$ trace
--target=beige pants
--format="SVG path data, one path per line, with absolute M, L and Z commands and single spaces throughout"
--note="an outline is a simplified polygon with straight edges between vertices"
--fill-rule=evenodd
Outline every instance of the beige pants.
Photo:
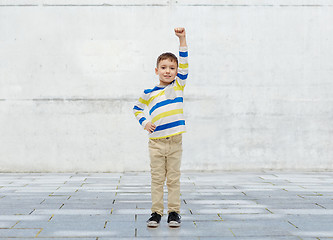
M 151 173 L 151 182 L 152 212 L 156 212 L 161 215 L 163 215 L 164 205 L 163 199 L 164 191 L 164 187 L 165 179 L 167 179 L 166 183 L 168 190 L 168 213 L 175 211 L 175 212 L 180 213 L 180 170 L 182 151 L 182 134 L 181 134 L 161 139 L 149 139 L 149 146 Z

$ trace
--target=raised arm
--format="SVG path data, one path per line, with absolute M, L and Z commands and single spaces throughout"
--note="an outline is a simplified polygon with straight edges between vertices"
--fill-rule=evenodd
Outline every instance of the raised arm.
M 174 28 L 176 36 L 179 38 L 180 45 L 179 50 L 179 63 L 177 77 L 177 83 L 180 89 L 183 90 L 186 84 L 187 76 L 188 78 L 188 51 L 186 39 L 186 35 L 185 28 Z
M 180 43 L 180 47 L 187 47 L 186 39 L 186 35 L 185 28 L 175 28 L 174 30 L 176 35 L 179 39 Z

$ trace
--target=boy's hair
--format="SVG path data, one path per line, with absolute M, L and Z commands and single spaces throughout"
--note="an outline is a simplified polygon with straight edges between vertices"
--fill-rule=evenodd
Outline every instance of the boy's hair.
M 176 63 L 178 68 L 178 60 L 176 56 L 173 53 L 167 52 L 162 54 L 157 58 L 157 62 L 156 66 L 158 67 L 159 63 L 163 60 L 168 59 L 173 62 L 174 60 Z

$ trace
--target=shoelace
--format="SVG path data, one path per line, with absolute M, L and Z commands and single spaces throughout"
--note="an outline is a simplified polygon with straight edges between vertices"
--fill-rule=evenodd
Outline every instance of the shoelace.
M 181 216 L 175 212 L 171 212 L 173 213 L 170 213 L 170 217 L 171 219 L 174 218 L 179 219 L 180 221 L 181 217 Z
M 155 218 L 158 218 L 158 214 L 154 212 L 154 213 L 151 214 L 151 218 L 148 220 L 147 221 L 147 222 L 151 221 Z

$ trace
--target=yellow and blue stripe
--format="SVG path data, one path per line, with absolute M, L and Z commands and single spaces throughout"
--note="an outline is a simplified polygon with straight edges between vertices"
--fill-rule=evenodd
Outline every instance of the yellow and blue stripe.
M 151 120 L 156 126 L 156 130 L 148 135 L 152 139 L 164 138 L 182 133 L 186 131 L 183 109 L 183 93 L 187 78 L 188 78 L 188 54 L 187 47 L 181 47 L 179 54 L 179 63 L 178 72 L 175 80 L 167 86 L 156 86 L 151 89 L 146 89 L 133 108 L 134 115 L 143 127 L 149 122 L 144 114 L 144 110 L 147 106 Z

